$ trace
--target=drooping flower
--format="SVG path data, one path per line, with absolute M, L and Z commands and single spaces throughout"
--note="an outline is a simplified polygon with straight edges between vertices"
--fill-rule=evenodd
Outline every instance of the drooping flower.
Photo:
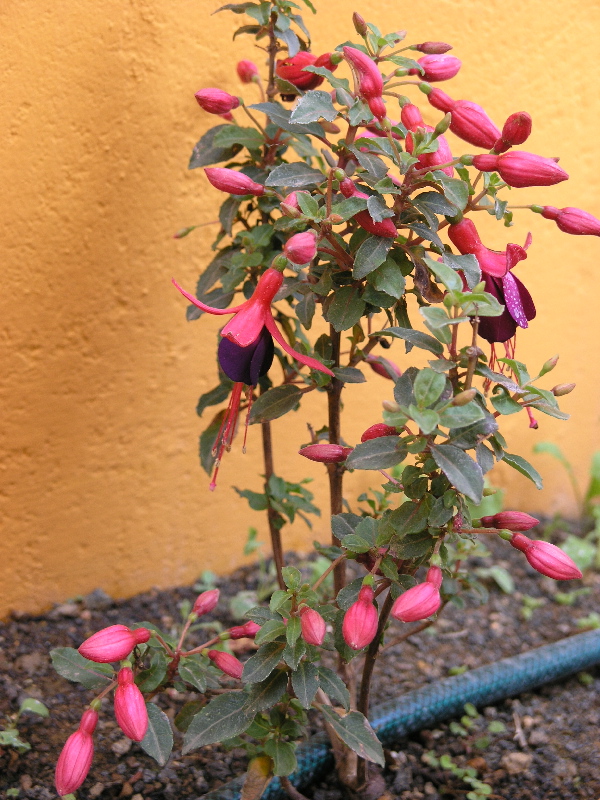
M 391 615 L 395 618 L 404 622 L 412 622 L 425 619 L 437 612 L 441 604 L 441 598 L 439 590 L 442 580 L 442 574 L 439 567 L 432 566 L 428 571 L 425 581 L 407 590 L 397 598 L 392 607 Z
M 513 188 L 522 188 L 534 186 L 547 186 L 554 185 L 568 179 L 569 175 L 553 159 L 522 151 L 509 151 L 499 155 L 487 154 L 474 156 L 472 164 L 479 170 L 488 172 L 497 171 L 504 182 Z
M 485 291 L 493 295 L 505 308 L 501 315 L 496 317 L 480 317 L 478 333 L 489 342 L 506 342 L 514 336 L 517 327 L 528 328 L 528 322 L 536 317 L 536 309 L 530 294 L 524 285 L 511 271 L 516 264 L 527 257 L 527 249 L 531 242 L 531 234 L 528 235 L 524 246 L 509 243 L 505 251 L 494 251 L 484 246 L 473 223 L 469 218 L 464 218 L 458 223 L 448 227 L 448 236 L 462 254 L 473 254 L 477 257 L 485 284 Z
M 254 181 L 243 173 L 232 169 L 215 167 L 211 167 L 204 170 L 209 181 L 213 186 L 221 191 L 240 196 L 251 194 L 255 196 L 262 196 L 265 192 L 264 186 Z
M 61 797 L 75 792 L 83 783 L 89 771 L 93 758 L 94 748 L 92 736 L 98 721 L 98 712 L 90 708 L 83 713 L 78 730 L 69 736 L 60 754 L 55 771 L 55 784 L 57 792 Z
M 230 448 L 235 434 L 242 394 L 244 386 L 255 387 L 260 377 L 266 374 L 272 364 L 275 340 L 282 349 L 300 363 L 318 371 L 333 376 L 332 372 L 320 362 L 293 349 L 286 341 L 277 327 L 271 311 L 271 305 L 283 282 L 283 274 L 272 266 L 263 273 L 251 298 L 240 305 L 226 309 L 215 308 L 207 305 L 185 291 L 173 280 L 174 285 L 193 305 L 208 313 L 216 315 L 234 315 L 221 331 L 221 339 L 218 349 L 218 360 L 223 371 L 234 383 L 231 398 L 212 451 L 216 457 L 215 468 L 209 488 L 214 489 L 221 459 L 225 451 Z M 250 410 L 252 394 L 249 390 L 248 397 L 248 414 Z
M 254 638 L 261 628 L 261 626 L 251 620 L 240 626 L 235 626 L 229 629 L 228 632 L 231 639 L 250 638 Z
M 501 136 L 501 132 L 489 117 L 481 106 L 470 101 L 464 100 L 455 101 L 444 92 L 425 83 L 421 83 L 420 87 L 426 94 L 431 105 L 438 109 L 452 114 L 450 130 L 466 142 L 490 150 Z
M 361 436 L 361 442 L 365 442 L 372 439 L 390 436 L 397 436 L 398 432 L 396 428 L 385 424 L 386 423 L 376 423 L 363 432 Z
M 514 511 L 503 511 L 490 516 L 483 516 L 480 520 L 483 526 L 498 529 L 504 529 L 517 532 L 525 531 L 529 530 L 539 524 L 539 520 L 524 512 Z
M 435 152 L 427 153 L 422 153 L 416 156 L 420 166 L 426 168 L 436 169 L 438 165 L 445 164 L 453 160 L 453 156 L 446 138 L 444 135 L 439 135 L 436 140 L 438 144 L 438 148 Z M 402 108 L 401 117 L 402 122 L 409 131 L 415 132 L 419 129 L 423 129 L 428 132 L 433 132 L 434 128 L 424 123 L 421 113 L 417 106 L 409 103 Z M 412 154 L 414 150 L 414 144 L 413 137 L 409 132 L 406 137 L 406 148 L 408 152 Z M 442 167 L 442 171 L 449 176 L 452 177 L 454 170 L 452 166 Z
M 300 617 L 302 637 L 309 644 L 319 646 L 322 644 L 326 633 L 326 623 L 322 616 L 314 609 L 305 606 L 300 609 Z
M 223 651 L 209 650 L 207 656 L 215 665 L 219 669 L 225 674 L 240 681 L 243 671 L 243 665 L 241 661 L 231 654 Z
M 428 54 L 417 60 L 419 64 L 424 70 L 423 74 L 416 68 L 409 69 L 409 75 L 419 75 L 423 80 L 432 82 L 443 81 L 453 78 L 459 71 L 462 65 L 461 60 L 455 57 L 442 54 Z
M 532 127 L 532 117 L 526 112 L 516 112 L 508 117 L 503 127 L 501 136 L 494 145 L 494 149 L 495 153 L 500 154 L 506 151 L 513 146 L 517 146 L 525 142 L 531 133 Z
M 522 552 L 531 566 L 540 573 L 556 580 L 570 580 L 582 577 L 582 573 L 569 556 L 556 546 L 546 541 L 529 539 L 521 533 L 515 533 L 510 540 L 511 545 Z
M 387 238 L 395 238 L 397 234 L 397 230 L 392 220 L 388 217 L 379 222 L 375 221 L 368 210 L 362 210 L 355 214 L 354 217 L 359 225 L 370 233 L 379 236 Z M 368 195 L 358 190 L 355 183 L 349 178 L 346 178 L 340 182 L 340 191 L 346 198 L 355 197 L 367 199 Z
M 212 589 L 203 592 L 197 597 L 192 608 L 192 612 L 196 614 L 199 617 L 211 612 L 218 604 L 220 593 L 220 589 Z
M 591 235 L 600 236 L 600 220 L 584 210 L 572 207 L 567 207 L 560 209 L 550 206 L 545 206 L 541 208 L 541 213 L 544 218 L 555 221 L 558 228 L 563 232 L 573 235 Z
M 238 76 L 243 83 L 247 84 L 256 81 L 259 77 L 259 70 L 255 63 L 249 60 L 244 59 L 237 63 L 236 69 Z
M 400 368 L 394 363 L 382 356 L 368 354 L 365 358 L 366 363 L 368 363 L 372 370 L 377 374 L 387 379 L 396 380 L 402 375 Z
M 378 626 L 378 613 L 374 603 L 374 592 L 371 586 L 363 586 L 359 593 L 357 601 L 350 606 L 344 616 L 342 627 L 342 635 L 348 646 L 355 650 L 361 650 L 372 642 L 377 632 Z
M 324 77 L 315 73 L 304 71 L 304 68 L 310 66 L 323 67 L 332 72 L 337 68 L 337 64 L 331 60 L 331 53 L 326 53 L 318 57 L 306 51 L 300 51 L 295 56 L 277 61 L 275 72 L 278 77 L 286 81 L 302 91 L 306 91 L 314 89 L 323 83 Z
M 119 726 L 125 735 L 134 741 L 142 741 L 148 728 L 148 715 L 144 699 L 140 690 L 134 682 L 133 670 L 124 666 L 118 673 L 118 685 L 115 691 L 114 702 L 115 717 Z
M 300 455 L 304 456 L 310 460 L 322 463 L 340 463 L 346 460 L 349 454 L 352 452 L 353 448 L 344 446 L 337 444 L 320 443 L 308 445 L 302 448 L 298 451 Z
M 194 95 L 201 108 L 209 113 L 220 115 L 226 114 L 237 108 L 240 102 L 238 98 L 218 88 L 210 88 L 201 90 Z
M 124 625 L 117 624 L 98 631 L 83 642 L 77 650 L 85 658 L 98 663 L 110 663 L 123 660 L 130 654 L 136 645 L 147 642 L 150 638 L 151 634 L 149 630 L 145 628 L 131 629 Z

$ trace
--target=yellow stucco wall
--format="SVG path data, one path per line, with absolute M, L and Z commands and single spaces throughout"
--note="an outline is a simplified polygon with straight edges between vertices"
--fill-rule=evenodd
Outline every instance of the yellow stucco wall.
M 224 572 L 238 563 L 248 526 L 262 523 L 228 485 L 258 488 L 259 431 L 251 429 L 248 455 L 242 456 L 236 443 L 222 470 L 219 489 L 212 495 L 197 462 L 197 436 L 204 424 L 193 412 L 198 395 L 213 385 L 216 318 L 186 325 L 182 300 L 169 284 L 172 274 L 190 288 L 209 257 L 209 237 L 199 232 L 179 242 L 171 234 L 184 225 L 211 221 L 219 200 L 201 172 L 185 170 L 191 147 L 214 120 L 199 110 L 192 95 L 204 86 L 218 86 L 237 94 L 243 90 L 232 69 L 237 58 L 261 59 L 248 40 L 230 41 L 240 18 L 226 13 L 211 16 L 219 1 L 125 0 L 84 1 L 6 0 L 0 8 L 2 157 L 0 234 L 3 245 L 0 460 L 0 545 L 1 615 L 12 609 L 33 611 L 100 586 L 119 598 L 149 587 L 190 581 L 206 568 Z M 431 0 L 426 4 L 363 0 L 359 11 L 385 29 L 408 28 L 410 42 L 436 38 L 452 42 L 465 67 L 449 88 L 452 95 L 480 101 L 500 124 L 511 111 L 528 110 L 535 121 L 529 148 L 545 155 L 560 154 L 572 181 L 547 189 L 519 193 L 525 200 L 579 206 L 600 216 L 600 188 L 595 176 L 600 162 L 599 66 L 600 8 L 595 0 L 554 0 Z M 577 381 L 578 390 L 563 402 L 574 418 L 569 424 L 543 418 L 540 432 L 529 432 L 521 415 L 507 420 L 511 447 L 528 456 L 535 440 L 550 439 L 562 445 L 583 479 L 593 450 L 600 446 L 597 372 L 600 318 L 594 307 L 600 240 L 561 235 L 554 225 L 528 213 L 511 232 L 490 224 L 487 243 L 495 248 L 534 232 L 529 260 L 518 268 L 539 305 L 539 318 L 519 341 L 519 355 L 536 365 L 557 351 L 562 356 L 551 382 Z M 314 394 L 296 416 L 274 423 L 276 469 L 290 480 L 313 474 L 318 500 L 325 501 L 322 469 L 294 455 L 305 438 L 305 419 L 324 420 L 322 396 Z M 516 473 L 499 470 L 496 480 L 507 488 L 511 505 L 530 510 L 572 512 L 573 500 L 563 474 L 546 457 L 532 457 L 547 479 L 541 494 Z M 379 378 L 348 392 L 344 433 L 350 442 L 379 417 L 380 399 L 389 396 L 390 384 Z M 316 53 L 352 36 L 351 7 L 343 0 L 318 0 L 319 16 L 312 23 Z M 298 525 L 286 536 L 285 547 L 303 547 L 314 537 Z M 361 472 L 347 480 L 350 491 L 366 486 L 369 476 Z M 314 534 L 324 541 L 326 524 L 319 523 Z M 401 345 L 395 345 L 396 361 L 404 364 Z

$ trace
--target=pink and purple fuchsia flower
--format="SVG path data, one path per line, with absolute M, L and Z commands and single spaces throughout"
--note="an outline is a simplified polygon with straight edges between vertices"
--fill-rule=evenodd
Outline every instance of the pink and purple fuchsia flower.
M 286 341 L 277 327 L 271 311 L 271 305 L 275 296 L 283 284 L 283 274 L 272 266 L 263 273 L 251 298 L 242 304 L 228 309 L 218 309 L 205 304 L 184 290 L 173 280 L 174 285 L 193 305 L 208 313 L 216 315 L 234 315 L 221 331 L 221 339 L 218 349 L 218 361 L 223 371 L 234 383 L 228 408 L 222 422 L 213 450 L 216 459 L 210 489 L 214 490 L 220 462 L 225 451 L 230 449 L 235 435 L 241 400 L 244 387 L 248 387 L 248 412 L 246 420 L 246 431 L 252 400 L 252 389 L 258 385 L 259 378 L 268 372 L 274 358 L 274 341 L 298 362 L 311 368 L 329 375 L 334 374 L 320 362 L 293 349 Z

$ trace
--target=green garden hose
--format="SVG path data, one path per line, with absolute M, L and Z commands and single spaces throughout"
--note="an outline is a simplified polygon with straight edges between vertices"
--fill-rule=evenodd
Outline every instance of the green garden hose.
M 402 737 L 461 714 L 466 703 L 481 707 L 533 689 L 550 682 L 562 679 L 600 663 L 600 630 L 593 630 L 478 668 L 460 675 L 441 680 L 374 707 L 370 715 L 372 725 L 383 745 L 387 747 L 394 747 Z M 302 791 L 333 769 L 333 758 L 325 736 L 321 734 L 298 746 L 297 752 L 298 768 L 289 779 L 295 787 Z M 207 800 L 240 800 L 244 777 L 231 781 L 206 795 Z M 263 794 L 264 800 L 283 800 L 287 797 L 278 779 L 274 779 Z

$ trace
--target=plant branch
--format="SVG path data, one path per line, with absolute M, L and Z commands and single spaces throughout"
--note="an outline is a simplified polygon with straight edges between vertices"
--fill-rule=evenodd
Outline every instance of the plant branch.
M 340 380 L 334 377 L 327 388 L 328 402 L 328 415 L 329 443 L 334 444 L 340 444 L 341 434 L 341 395 L 343 384 Z M 343 511 L 343 478 L 344 468 L 342 464 L 332 463 L 327 465 L 330 490 L 330 512 L 333 517 Z M 330 335 L 334 367 L 340 367 L 340 354 L 341 334 L 330 325 Z M 336 596 L 345 584 L 345 564 L 343 560 L 334 568 L 334 591 Z M 332 543 L 336 546 L 340 546 L 340 540 L 332 533 Z
M 277 521 L 278 513 L 269 505 L 267 512 L 268 523 L 273 555 L 276 568 L 277 578 L 278 584 L 280 589 L 285 589 L 285 585 L 282 574 L 282 569 L 284 565 L 282 540 L 280 530 L 277 526 Z M 261 424 L 262 434 L 263 453 L 265 484 L 265 493 L 268 498 L 268 487 L 271 476 L 274 474 L 274 468 L 272 442 L 271 427 L 270 422 L 265 422 Z

